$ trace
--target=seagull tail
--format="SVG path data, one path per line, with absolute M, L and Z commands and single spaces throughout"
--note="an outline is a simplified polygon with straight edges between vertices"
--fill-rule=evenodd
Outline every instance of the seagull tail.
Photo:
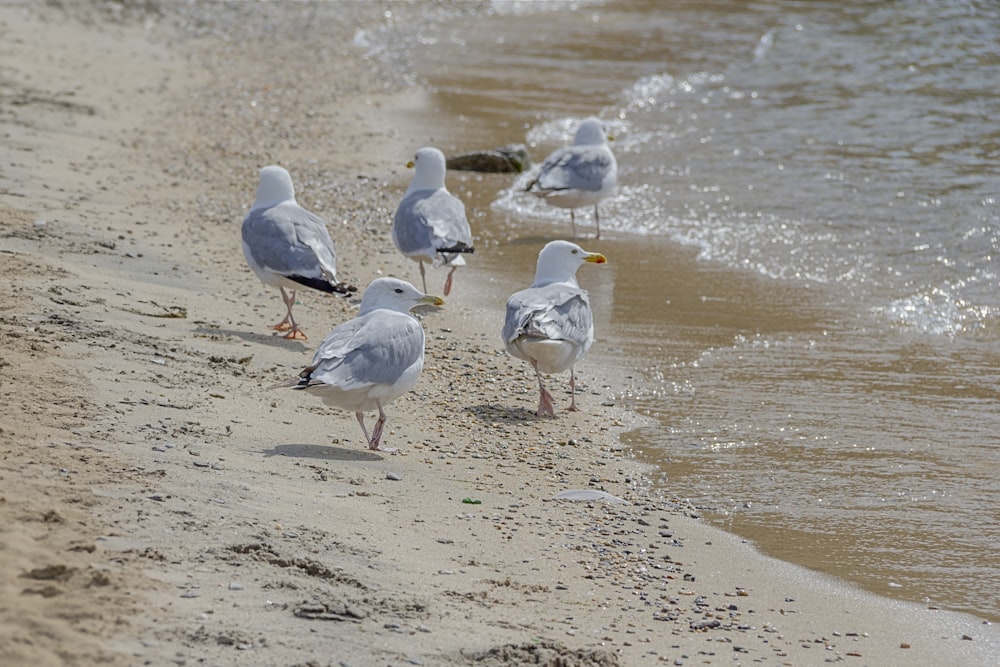
M 270 385 L 266 387 L 267 389 L 286 388 L 290 387 L 295 388 L 303 381 L 298 378 L 293 378 L 295 379 L 284 380 Z
M 278 382 L 268 386 L 267 389 L 283 388 L 304 389 L 311 385 L 311 375 L 317 366 L 313 365 L 303 369 L 296 378 L 289 379 Z

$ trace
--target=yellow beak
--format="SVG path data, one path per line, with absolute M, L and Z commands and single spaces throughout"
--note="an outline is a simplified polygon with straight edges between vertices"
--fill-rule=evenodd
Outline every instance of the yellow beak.
M 406 168 L 410 169 L 414 168 L 415 164 L 416 163 L 412 160 L 411 160 L 406 163 Z
M 585 261 L 598 264 L 603 264 L 607 262 L 607 260 L 605 256 L 599 253 L 590 253 L 585 256 Z
M 426 295 L 419 300 L 419 301 L 423 303 L 427 303 L 439 307 L 444 305 L 444 300 L 439 297 L 430 295 Z

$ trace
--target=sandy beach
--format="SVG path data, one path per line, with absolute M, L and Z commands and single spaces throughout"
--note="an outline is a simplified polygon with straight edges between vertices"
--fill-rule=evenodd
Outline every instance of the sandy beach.
M 417 267 L 393 248 L 389 223 L 410 176 L 403 164 L 428 139 L 395 122 L 408 91 L 352 43 L 358 28 L 421 14 L 421 4 L 338 3 L 320 33 L 310 4 L 294 5 L 292 19 L 275 20 L 276 4 L 0 4 L 0 118 L 7 152 L 0 168 L 0 268 L 7 283 L 0 320 L 0 665 L 53 665 L 743 665 L 990 665 L 1000 653 L 1000 631 L 975 617 L 883 599 L 756 553 L 750 544 L 700 523 L 693 508 L 650 492 L 650 471 L 617 438 L 641 419 L 614 399 L 628 389 L 628 376 L 599 345 L 577 370 L 581 412 L 568 414 L 568 377 L 552 378 L 557 418 L 535 418 L 537 388 L 528 367 L 504 354 L 499 338 L 507 285 L 525 278 L 484 274 L 471 257 L 443 310 L 424 315 L 427 361 L 417 389 L 390 405 L 384 443 L 400 454 L 369 453 L 353 415 L 327 408 L 315 397 L 267 388 L 298 373 L 329 329 L 354 315 L 359 299 L 302 291 L 295 313 L 310 340 L 284 341 L 267 328 L 282 315 L 281 299 L 252 276 L 240 249 L 239 226 L 252 200 L 259 167 L 274 163 L 290 169 L 301 204 L 325 218 L 337 247 L 340 277 L 360 289 L 383 274 L 420 282 Z M 604 492 L 623 502 L 553 500 L 571 488 Z M 428 289 L 440 294 L 444 270 L 428 272 Z

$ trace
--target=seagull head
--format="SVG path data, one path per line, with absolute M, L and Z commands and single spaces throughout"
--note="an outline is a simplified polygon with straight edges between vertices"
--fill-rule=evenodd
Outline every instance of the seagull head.
M 576 285 L 576 270 L 585 263 L 591 263 L 602 264 L 608 262 L 603 254 L 586 251 L 576 244 L 568 241 L 559 240 L 548 243 L 539 253 L 534 286 L 541 286 L 558 282 L 565 282 Z
M 577 130 L 574 140 L 574 145 L 600 145 L 605 143 L 608 138 L 608 133 L 604 124 L 600 119 L 592 117 L 583 121 Z
M 445 187 L 446 162 L 445 157 L 441 151 L 432 147 L 423 147 L 417 151 L 413 160 L 408 163 L 406 167 L 415 169 L 414 174 L 406 193 L 418 190 L 429 189 L 437 189 Z
M 407 313 L 414 307 L 424 304 L 435 306 L 442 306 L 445 302 L 439 297 L 424 294 L 408 282 L 394 278 L 384 277 L 372 281 L 364 292 L 360 308 L 360 315 L 374 310 L 385 309 Z
M 251 210 L 267 208 L 286 201 L 295 201 L 294 189 L 291 178 L 287 170 L 279 166 L 272 165 L 263 167 L 259 173 L 259 181 L 256 192 L 256 198 Z

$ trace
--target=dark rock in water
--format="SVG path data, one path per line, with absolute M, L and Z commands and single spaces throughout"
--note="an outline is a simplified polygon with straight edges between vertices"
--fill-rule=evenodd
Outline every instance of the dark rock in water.
M 523 144 L 512 144 L 495 149 L 469 152 L 447 158 L 446 163 L 447 168 L 452 170 L 486 172 L 487 173 L 519 173 L 530 167 L 531 161 L 526 148 Z

